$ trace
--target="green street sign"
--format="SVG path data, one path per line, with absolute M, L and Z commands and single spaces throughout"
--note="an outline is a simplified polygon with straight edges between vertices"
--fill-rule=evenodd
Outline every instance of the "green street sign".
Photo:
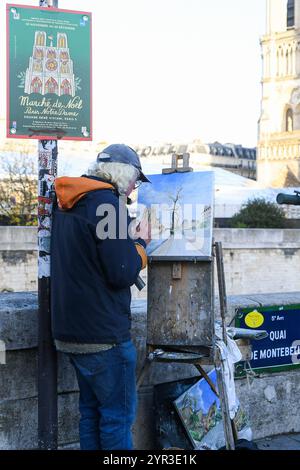
M 92 18 L 91 13 L 48 8 L 33 7 L 8 4 L 7 11 L 7 137 L 16 138 L 83 140 L 92 140 L 92 103 L 91 42 Z
M 235 370 L 236 376 L 243 376 L 250 363 L 251 368 L 257 373 L 266 373 L 286 371 L 300 367 L 300 304 L 295 304 L 291 305 L 271 306 L 252 308 L 238 309 L 235 319 L 235 327 L 259 330 L 266 330 L 269 336 L 261 340 L 251 340 L 252 350 L 251 359 L 248 364 L 241 362 L 236 364 Z

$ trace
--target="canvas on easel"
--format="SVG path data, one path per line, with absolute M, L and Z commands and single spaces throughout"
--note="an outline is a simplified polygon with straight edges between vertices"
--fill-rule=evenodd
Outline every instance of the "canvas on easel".
M 190 259 L 207 260 L 211 258 L 213 215 L 214 175 L 210 170 L 201 172 L 193 172 L 149 175 L 152 184 L 142 186 L 139 190 L 138 200 L 139 216 L 140 221 L 147 215 L 151 225 L 151 241 L 147 248 L 147 254 L 154 260 L 168 260 L 173 257 L 179 260 Z

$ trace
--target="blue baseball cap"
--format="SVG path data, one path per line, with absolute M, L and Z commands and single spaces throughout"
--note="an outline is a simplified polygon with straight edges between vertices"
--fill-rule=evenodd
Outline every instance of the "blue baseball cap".
M 135 167 L 139 171 L 139 175 L 138 180 L 151 183 L 151 181 L 146 177 L 142 171 L 142 168 L 139 156 L 132 148 L 124 144 L 112 144 L 107 147 L 101 152 L 97 155 L 97 162 L 117 162 L 122 163 L 129 164 Z

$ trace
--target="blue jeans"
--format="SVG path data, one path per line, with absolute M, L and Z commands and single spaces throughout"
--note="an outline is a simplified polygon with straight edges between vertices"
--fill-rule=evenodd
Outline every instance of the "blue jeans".
M 68 354 L 71 362 L 75 369 L 79 386 L 80 394 L 79 400 L 80 420 L 79 430 L 80 434 L 80 446 L 82 450 L 113 450 L 117 449 L 126 450 L 133 449 L 131 430 L 136 414 L 136 406 L 137 402 L 135 370 L 136 366 L 136 349 L 131 340 L 119 344 L 106 351 L 88 354 Z

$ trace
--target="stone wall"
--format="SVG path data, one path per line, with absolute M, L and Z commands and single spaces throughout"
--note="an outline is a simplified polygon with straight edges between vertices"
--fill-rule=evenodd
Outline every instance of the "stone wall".
M 300 229 L 232 229 L 222 228 L 214 230 L 214 240 L 222 242 L 227 295 L 243 295 L 261 293 L 268 293 L 300 291 L 300 277 L 299 273 L 300 259 Z M 140 292 L 133 288 L 134 298 L 146 298 L 146 288 Z M 215 292 L 217 292 L 217 276 L 215 271 Z M 142 276 L 147 282 L 147 272 L 143 271 Z
M 231 295 L 260 293 L 289 292 L 300 291 L 300 278 L 299 274 L 300 256 L 300 229 L 214 229 L 214 236 L 216 241 L 222 241 L 223 247 L 225 272 L 227 288 L 227 293 Z M 36 241 L 36 227 L 0 227 L 0 291 L 13 291 L 17 292 L 35 290 L 37 289 L 37 264 Z M 146 298 L 146 288 L 139 292 L 133 287 L 133 298 Z M 146 281 L 146 270 L 141 274 Z
M 6 344 L 6 363 L 0 360 L 0 449 L 33 449 L 37 447 L 37 294 L 28 293 L 8 293 L 0 294 L 0 340 Z M 298 405 L 300 389 L 300 368 L 292 371 L 262 375 L 249 379 L 243 378 L 236 381 L 237 393 L 242 404 L 249 414 L 253 432 L 256 439 L 281 433 L 300 432 L 300 414 Z M 153 400 L 153 385 L 199 375 L 193 366 L 154 363 L 144 381 L 139 393 L 139 407 L 137 420 L 134 429 L 134 440 L 136 449 L 148 449 L 155 448 Z M 59 418 L 59 446 L 66 446 L 78 442 L 78 391 L 74 373 L 65 356 L 59 353 L 58 370 L 59 379 L 58 394 Z M 237 307 L 258 307 L 264 305 L 281 305 L 295 303 L 300 303 L 300 291 L 299 293 L 247 296 L 228 296 L 228 323 L 234 317 Z M 141 368 L 145 354 L 146 332 L 146 301 L 134 301 L 132 305 L 133 327 L 132 334 L 138 353 L 138 373 Z
M 16 292 L 37 290 L 37 229 L 34 227 L 6 227 L 0 226 L 0 292 L 5 292 L 16 291 Z

